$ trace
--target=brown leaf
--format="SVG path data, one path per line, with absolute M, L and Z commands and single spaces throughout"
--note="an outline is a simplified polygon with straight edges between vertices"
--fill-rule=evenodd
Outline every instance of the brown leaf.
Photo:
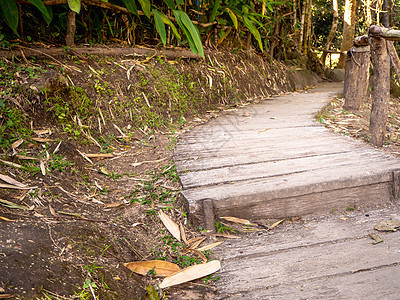
M 20 139 L 11 144 L 12 149 L 15 149 L 21 145 L 24 141 L 23 139 Z
M 233 235 L 228 234 L 224 234 L 216 233 L 217 234 L 212 234 L 217 237 L 221 237 L 233 239 L 240 239 L 241 237 Z
M 51 134 L 51 130 L 49 129 L 45 129 L 43 130 L 34 130 L 34 133 L 40 136 L 41 135 L 47 134 Z
M 221 267 L 220 261 L 217 260 L 206 263 L 207 264 L 202 264 L 191 266 L 173 274 L 165 278 L 160 285 L 160 288 L 165 288 L 183 283 L 207 276 L 219 270 Z
M 0 220 L 9 221 L 13 221 L 5 217 L 1 216 L 0 215 Z
M 22 169 L 23 167 L 20 165 L 13 162 L 5 161 L 0 159 L 0 163 L 1 162 L 6 165 L 13 167 Z
M 237 218 L 235 217 L 219 217 L 222 219 L 235 223 L 246 225 L 256 225 L 252 223 L 249 220 Z
M 86 154 L 85 153 L 86 157 L 91 158 L 111 158 L 115 156 L 112 154 L 98 153 L 100 154 Z
M 277 226 L 285 220 L 286 219 L 282 219 L 276 222 L 270 226 L 269 226 L 267 230 L 270 230 Z
M 174 237 L 179 241 L 181 241 L 180 232 L 179 226 L 167 215 L 162 211 L 160 209 L 159 216 L 164 225 L 172 235 Z
M 0 188 L 16 189 L 25 190 L 29 190 L 33 188 L 37 188 L 35 187 L 21 187 L 13 185 L 5 184 L 0 184 Z
M 179 224 L 180 233 L 182 240 L 186 245 L 187 243 L 186 235 L 184 227 L 182 223 Z
M 195 237 L 188 240 L 187 243 L 189 245 L 199 240 L 204 239 L 204 237 L 202 236 L 198 236 L 200 237 Z
M 194 249 L 190 248 L 186 250 L 189 252 L 193 252 L 197 254 L 203 261 L 203 263 L 206 263 L 207 261 L 207 259 L 205 255 L 196 249 Z
M 9 176 L 0 174 L 0 179 L 10 184 L 15 186 L 24 188 L 27 187 L 26 185 L 22 183 L 17 181 L 10 177 Z
M 57 216 L 57 214 L 53 207 L 49 204 L 49 208 L 50 212 L 53 216 Z
M 50 139 L 42 138 L 37 137 L 39 138 L 31 138 L 32 140 L 43 143 L 49 142 L 53 142 L 55 140 Z
M 124 203 L 104 203 L 104 205 L 108 208 L 116 208 L 120 207 L 124 205 Z
M 222 241 L 218 241 L 220 242 L 211 243 L 213 244 L 206 245 L 197 249 L 199 251 L 206 251 L 211 249 L 223 243 Z
M 46 174 L 46 169 L 43 161 L 40 161 L 40 167 L 42 175 L 45 176 Z
M 39 160 L 38 158 L 30 157 L 22 155 L 18 155 L 18 153 L 15 157 L 22 160 Z
M 134 262 L 124 263 L 124 266 L 136 273 L 142 275 L 147 275 L 149 271 L 154 270 L 156 276 L 168 276 L 180 271 L 181 270 L 178 265 L 166 261 L 158 260 L 151 260 L 149 261 L 138 261 Z
M 205 238 L 201 238 L 196 241 L 191 245 L 190 246 L 189 248 L 194 249 L 198 247 L 206 238 L 204 237 Z

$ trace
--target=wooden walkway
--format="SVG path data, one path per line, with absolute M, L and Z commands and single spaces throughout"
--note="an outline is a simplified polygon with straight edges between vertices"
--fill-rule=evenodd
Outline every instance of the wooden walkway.
M 177 169 L 181 172 L 182 192 L 188 203 L 190 213 L 202 221 L 204 199 L 212 199 L 215 215 L 240 217 L 255 221 L 264 219 L 297 216 L 330 212 L 334 209 L 342 210 L 349 206 L 356 207 L 370 207 L 389 202 L 394 196 L 398 199 L 398 176 L 393 174 L 400 170 L 400 160 L 371 147 L 366 144 L 332 132 L 314 120 L 315 114 L 343 89 L 343 85 L 336 83 L 324 83 L 307 92 L 295 93 L 279 96 L 247 106 L 222 117 L 217 118 L 182 135 L 175 150 L 174 157 Z

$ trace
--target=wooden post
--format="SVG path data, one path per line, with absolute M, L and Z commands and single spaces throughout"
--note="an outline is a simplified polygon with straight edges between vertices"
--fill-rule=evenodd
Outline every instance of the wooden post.
M 66 42 L 66 46 L 71 46 L 74 44 L 74 40 L 76 28 L 76 13 L 73 11 L 69 9 L 68 11 L 67 18 L 67 24 L 65 40 Z
M 205 228 L 208 232 L 215 233 L 216 231 L 215 224 L 214 207 L 212 199 L 205 199 L 204 201 L 203 199 L 203 204 L 204 222 Z
M 388 107 L 390 92 L 390 67 L 386 41 L 380 34 L 382 32 L 379 26 L 371 26 L 369 30 L 369 37 L 371 48 L 371 54 L 373 69 L 373 97 L 370 121 L 370 126 L 369 130 L 370 136 L 370 142 L 374 145 L 379 147 L 383 146 L 386 129 L 386 123 L 388 111 Z
M 370 54 L 370 47 L 368 44 L 367 46 L 353 47 L 347 52 L 346 57 L 345 73 L 344 90 L 344 97 L 345 101 L 344 105 L 344 109 L 348 111 L 359 111 L 362 101 L 367 97 L 368 91 L 369 76 Z

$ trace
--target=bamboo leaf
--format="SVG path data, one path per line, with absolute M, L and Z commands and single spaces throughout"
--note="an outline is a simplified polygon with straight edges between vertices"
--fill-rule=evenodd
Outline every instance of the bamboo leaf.
M 12 178 L 6 175 L 0 174 L 0 179 L 12 185 L 23 188 L 24 188 L 28 187 L 24 184 L 15 180 Z
M 68 4 L 70 9 L 76 13 L 78 14 L 80 13 L 81 5 L 81 0 L 68 0 Z
M 222 219 L 235 223 L 246 225 L 256 225 L 252 223 L 249 220 L 237 218 L 235 217 L 219 217 Z
M 182 11 L 175 11 L 177 10 L 173 11 L 176 19 L 180 28 L 184 31 L 188 39 L 189 45 L 191 49 L 195 54 L 200 54 L 204 59 L 204 52 L 199 32 L 187 15 L 187 14 Z
M 149 0 L 138 0 L 141 5 L 142 9 L 145 14 L 147 18 L 150 18 L 151 14 L 151 4 Z
M 215 2 L 209 18 L 209 22 L 214 22 L 217 13 L 219 8 L 222 1 L 223 0 L 216 0 Z
M 125 5 L 128 10 L 138 16 L 139 16 L 138 13 L 137 7 L 135 1 L 136 0 L 122 0 L 122 1 Z
M 172 22 L 166 15 L 161 12 L 160 11 L 160 15 L 164 23 L 170 26 L 174 34 L 179 41 L 181 40 L 181 36 L 177 30 L 176 26 L 172 23 Z
M 155 9 L 152 10 L 154 17 L 155 23 L 158 34 L 159 32 L 160 38 L 165 47 L 166 43 L 166 34 L 165 25 L 159 11 Z
M 172 235 L 173 236 L 179 241 L 181 241 L 180 232 L 179 226 L 167 215 L 164 212 L 160 211 L 159 214 L 159 216 L 161 220 L 164 225 Z
M 175 9 L 175 5 L 173 0 L 164 0 L 164 1 L 167 5 L 169 9 L 173 10 Z
M 183 283 L 207 276 L 219 270 L 221 267 L 220 261 L 216 260 L 207 263 L 191 266 L 173 274 L 165 278 L 160 285 L 160 288 L 165 288 Z
M 48 25 L 50 24 L 53 18 L 53 12 L 51 7 L 50 6 L 46 6 L 46 9 L 48 12 L 49 17 L 48 17 L 45 15 L 43 15 L 43 16 L 45 20 Z
M 261 37 L 259 32 L 252 22 L 245 16 L 243 17 L 244 23 L 245 25 L 256 39 L 258 42 L 260 48 L 263 52 L 263 47 Z
M 204 251 L 209 250 L 223 243 L 222 241 L 218 241 L 220 242 L 211 243 L 213 244 L 206 245 L 200 248 L 196 249 L 196 250 L 200 251 Z
M 41 0 L 27 0 L 32 4 L 41 12 L 45 19 L 50 19 L 50 15 L 46 7 Z
M 151 260 L 149 261 L 138 261 L 134 262 L 124 263 L 124 266 L 136 273 L 142 275 L 147 275 L 150 271 L 154 271 L 156 276 L 168 276 L 180 271 L 181 270 L 178 265 L 166 261 L 158 260 Z
M 6 200 L 0 199 L 0 204 L 9 208 L 19 209 L 23 209 L 24 210 L 28 209 L 28 207 L 18 205 L 12 202 Z
M 238 29 L 238 21 L 236 16 L 231 9 L 227 8 L 224 9 L 228 12 L 228 13 L 234 25 L 235 29 Z
M 0 6 L 4 16 L 4 18 L 9 26 L 13 31 L 16 35 L 17 33 L 17 28 L 19 20 L 19 16 L 17 4 L 16 4 L 15 0 L 1 0 L 0 2 Z

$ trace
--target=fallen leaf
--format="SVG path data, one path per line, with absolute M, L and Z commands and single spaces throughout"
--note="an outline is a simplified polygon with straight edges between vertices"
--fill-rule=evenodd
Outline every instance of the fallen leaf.
M 36 188 L 37 187 L 21 187 L 13 185 L 5 184 L 0 184 L 0 188 L 18 189 L 23 190 L 28 190 Z
M 285 220 L 286 219 L 281 219 L 283 220 L 280 220 L 276 222 L 270 226 L 269 226 L 267 230 L 270 230 L 277 226 Z
M 11 144 L 12 149 L 15 149 L 21 145 L 24 141 L 23 139 L 20 139 Z
M 158 260 L 151 260 L 149 261 L 138 261 L 134 262 L 124 263 L 124 266 L 136 273 L 142 275 L 147 275 L 149 271 L 154 270 L 156 276 L 168 276 L 180 271 L 181 270 L 178 265 L 166 261 Z
M 379 236 L 375 234 L 371 233 L 369 235 L 373 240 L 374 238 L 374 240 L 373 244 L 377 244 L 383 242 L 383 239 Z
M 11 294 L 0 294 L 0 299 L 7 299 L 12 298 L 15 296 Z
M 22 209 L 24 210 L 29 209 L 27 207 L 18 205 L 12 202 L 6 200 L 0 199 L 0 204 L 9 208 Z
M 15 157 L 21 160 L 39 160 L 38 158 L 30 157 L 22 155 L 18 155 L 18 153 Z
M 91 158 L 111 158 L 115 156 L 112 154 L 105 154 L 101 153 L 99 154 L 86 154 L 85 153 L 86 157 Z
M 51 130 L 50 129 L 46 129 L 44 130 L 34 130 L 34 133 L 40 136 L 41 135 L 47 134 L 51 134 Z
M 120 207 L 124 205 L 124 203 L 104 203 L 104 205 L 108 208 L 116 208 Z
M 6 165 L 17 168 L 21 168 L 19 169 L 23 168 L 22 166 L 13 162 L 6 161 L 2 160 L 0 160 L 0 162 L 1 162 Z
M 228 234 L 224 234 L 216 233 L 217 234 L 212 234 L 217 237 L 221 237 L 233 239 L 240 239 L 241 237 L 233 235 Z
M 189 248 L 194 249 L 198 247 L 206 238 L 204 237 L 205 238 L 201 238 L 197 240 L 191 245 L 190 246 Z
M 5 217 L 1 216 L 0 215 L 0 220 L 9 221 L 13 221 Z
M 200 237 L 195 237 L 188 240 L 187 243 L 189 245 L 197 241 L 204 239 L 204 237 L 202 236 L 198 236 Z
M 0 174 L 0 179 L 10 184 L 15 186 L 24 188 L 27 187 L 26 185 L 22 183 L 17 181 L 10 177 L 9 176 Z
M 105 175 L 110 176 L 112 175 L 104 168 L 106 167 L 100 167 L 99 172 Z
M 39 138 L 32 138 L 32 140 L 43 143 L 49 142 L 53 142 L 55 140 L 51 139 L 41 138 L 37 137 Z
M 253 226 L 256 224 L 251 223 L 249 220 L 237 218 L 235 217 L 219 217 L 222 219 L 235 223 L 246 225 L 253 225 Z
M 179 241 L 181 241 L 180 232 L 179 226 L 167 215 L 162 211 L 160 209 L 159 216 L 164 225 L 172 235 L 174 237 Z
M 400 221 L 394 220 L 383 220 L 374 226 L 374 230 L 375 229 L 379 231 L 398 231 L 396 230 L 400 228 Z
M 146 287 L 148 299 L 151 300 L 160 300 L 159 296 L 157 291 L 153 285 L 149 285 Z
M 180 223 L 179 226 L 180 231 L 180 235 L 182 239 L 182 240 L 186 245 L 187 243 L 186 235 L 184 227 L 182 223 Z
M 46 174 L 46 169 L 43 161 L 40 161 L 40 167 L 42 175 L 45 176 Z
M 187 248 L 187 252 L 193 252 L 197 254 L 203 261 L 203 263 L 206 263 L 207 261 L 207 259 L 205 255 L 196 249 L 189 248 L 188 250 Z
M 165 288 L 183 283 L 207 276 L 221 269 L 221 265 L 219 260 L 215 260 L 205 264 L 201 264 L 188 267 L 165 278 L 162 282 L 159 287 L 161 288 Z
M 53 216 L 57 216 L 57 214 L 53 207 L 49 204 L 49 208 L 50 212 Z
M 220 242 L 211 243 L 213 244 L 206 245 L 197 249 L 197 250 L 203 252 L 201 251 L 206 251 L 211 249 L 223 243 L 223 241 L 218 241 Z

